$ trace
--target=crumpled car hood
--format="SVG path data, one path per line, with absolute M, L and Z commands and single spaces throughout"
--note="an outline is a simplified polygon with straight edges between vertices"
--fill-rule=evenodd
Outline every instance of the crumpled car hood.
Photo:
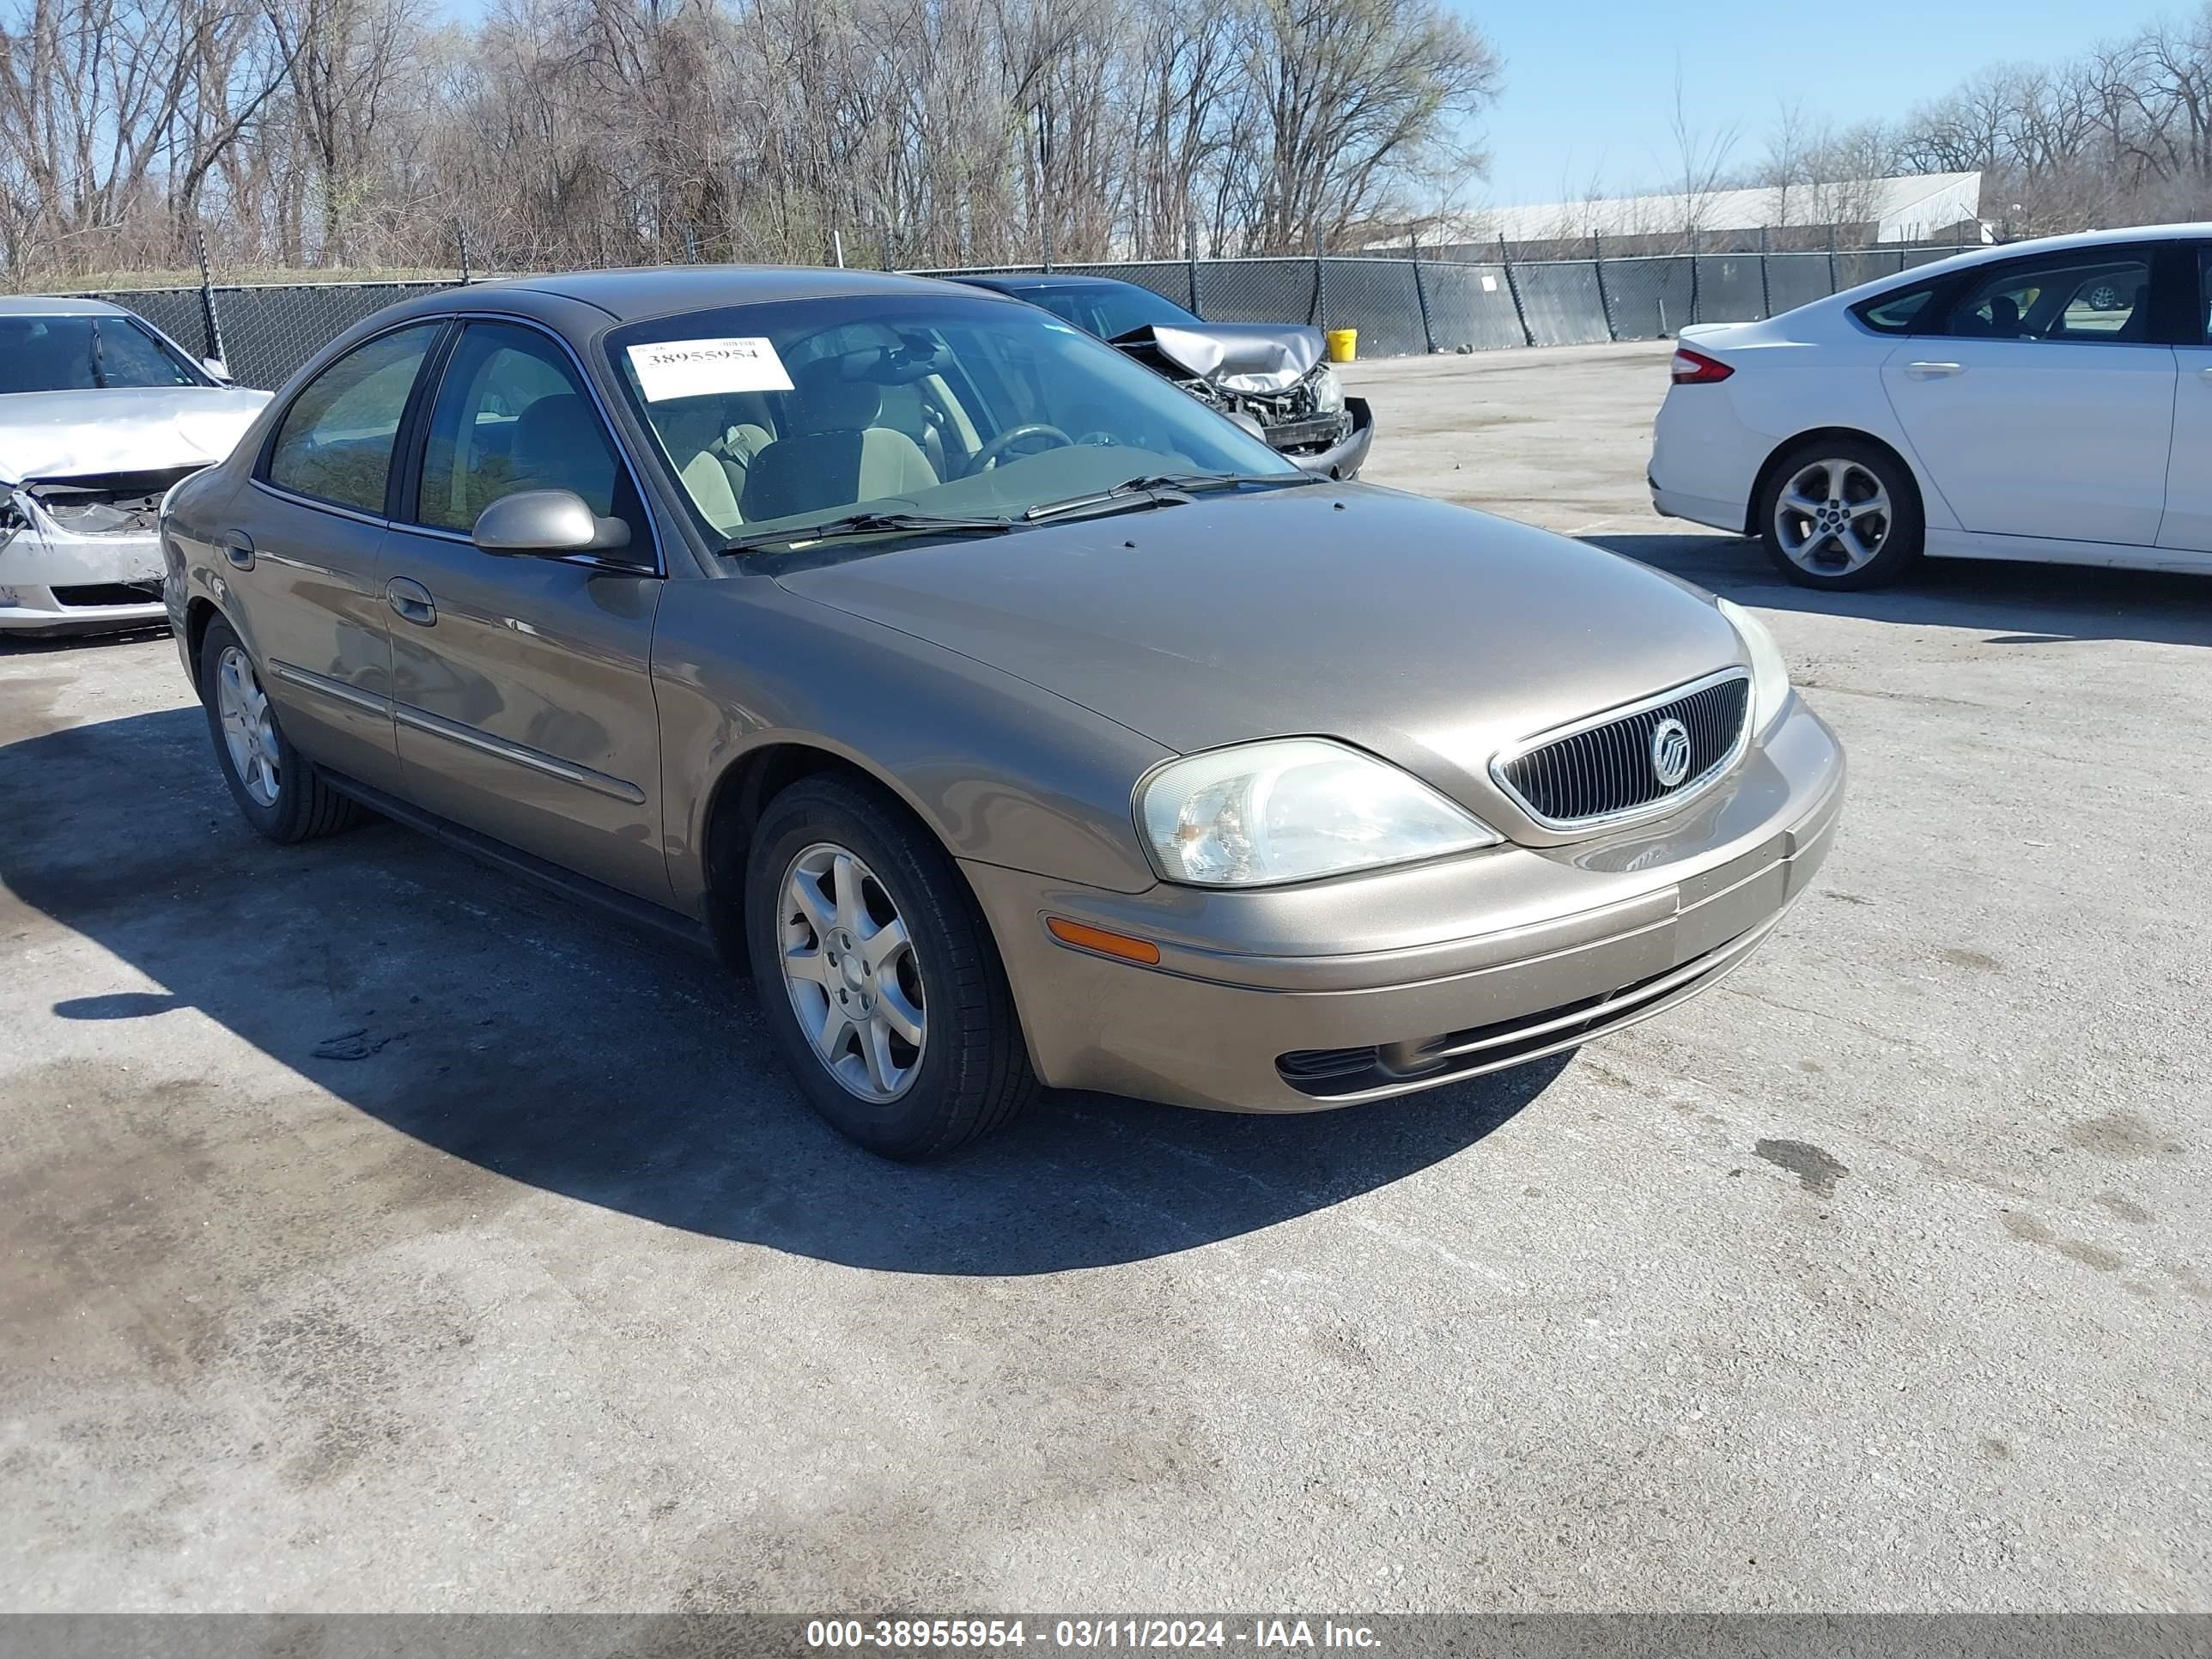
M 0 395 L 0 480 L 13 484 L 34 479 L 143 472 L 216 462 L 227 457 L 272 394 L 241 387 L 173 387 L 66 391 Z
M 1200 325 L 1154 325 L 1119 336 L 1111 343 L 1164 373 L 1203 380 L 1232 393 L 1262 394 L 1283 391 L 1300 380 L 1322 360 L 1326 343 L 1320 330 L 1307 325 L 1211 324 Z

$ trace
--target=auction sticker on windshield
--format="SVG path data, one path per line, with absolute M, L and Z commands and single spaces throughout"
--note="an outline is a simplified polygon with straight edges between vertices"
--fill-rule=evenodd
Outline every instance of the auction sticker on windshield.
M 731 337 L 675 341 L 630 346 L 626 349 L 643 397 L 649 402 L 736 392 L 791 391 L 793 385 L 771 341 L 764 337 Z

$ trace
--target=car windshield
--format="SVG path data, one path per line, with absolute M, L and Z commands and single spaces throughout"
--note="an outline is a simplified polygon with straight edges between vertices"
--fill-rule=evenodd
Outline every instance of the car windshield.
M 1200 324 L 1200 319 L 1167 299 L 1139 287 L 1115 283 L 1046 286 L 1018 291 L 1017 295 L 1103 339 L 1113 340 L 1142 328 L 1155 326 L 1184 326 Z
M 208 380 L 143 327 L 128 318 L 85 315 L 0 316 L 0 394 L 42 392 L 203 386 Z
M 773 534 L 865 515 L 870 522 L 838 533 L 923 533 L 927 524 L 877 520 L 1045 521 L 1036 510 L 1106 494 L 1134 479 L 1237 478 L 1261 485 L 1302 483 L 1304 476 L 1263 442 L 1097 339 L 1042 312 L 978 295 L 866 295 L 722 308 L 637 324 L 609 334 L 609 356 L 699 524 L 718 545 L 773 544 Z

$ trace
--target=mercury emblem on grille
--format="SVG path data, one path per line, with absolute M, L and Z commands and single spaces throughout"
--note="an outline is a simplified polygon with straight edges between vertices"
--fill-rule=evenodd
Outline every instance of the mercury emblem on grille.
M 1654 777 L 1662 787 L 1670 788 L 1682 782 L 1688 773 L 1691 758 L 1691 740 L 1686 727 L 1680 720 L 1668 718 L 1657 722 L 1650 738 L 1650 752 Z

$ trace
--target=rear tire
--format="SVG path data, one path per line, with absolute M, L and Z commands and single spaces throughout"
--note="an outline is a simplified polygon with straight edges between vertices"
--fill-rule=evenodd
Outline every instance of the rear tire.
M 201 643 L 199 684 L 219 768 L 241 814 L 252 827 L 272 842 L 291 844 L 343 830 L 358 822 L 362 811 L 353 801 L 329 787 L 314 767 L 291 745 L 262 687 L 259 670 L 227 621 L 212 620 Z
M 1920 556 L 1924 539 L 1924 519 L 1920 496 L 1910 471 L 1890 452 L 1866 440 L 1838 437 L 1815 440 L 1793 448 L 1772 471 L 1759 501 L 1757 523 L 1761 543 L 1774 564 L 1791 582 L 1815 589 L 1854 590 L 1877 586 L 1896 580 Z
M 887 1158 L 915 1162 L 940 1157 L 1011 1121 L 1037 1090 L 1001 960 L 966 883 L 943 849 L 899 803 L 870 783 L 848 775 L 817 774 L 797 781 L 770 801 L 753 834 L 746 869 L 743 928 L 759 1003 L 795 1079 L 817 1113 L 847 1138 Z

